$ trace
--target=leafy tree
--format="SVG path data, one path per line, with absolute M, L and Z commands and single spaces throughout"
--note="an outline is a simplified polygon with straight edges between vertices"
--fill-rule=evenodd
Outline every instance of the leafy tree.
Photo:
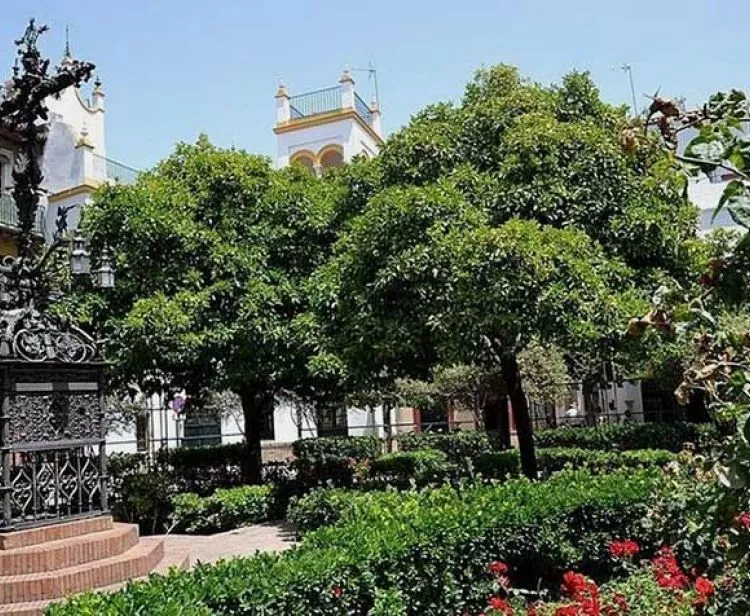
M 245 478 L 252 483 L 260 481 L 260 436 L 265 415 L 272 410 L 275 395 L 283 388 L 311 387 L 307 363 L 314 349 L 314 332 L 302 318 L 307 306 L 306 282 L 311 272 L 325 261 L 335 234 L 332 230 L 341 196 L 350 194 L 342 183 L 324 182 L 295 167 L 276 173 L 266 159 L 234 150 L 220 150 L 202 138 L 194 145 L 178 144 L 175 153 L 132 185 L 104 188 L 86 212 L 85 226 L 94 238 L 94 253 L 106 244 L 115 252 L 118 286 L 102 301 L 84 293 L 73 300 L 80 310 L 109 340 L 108 350 L 120 382 L 136 382 L 153 391 L 165 383 L 184 388 L 199 401 L 206 390 L 229 390 L 238 395 L 242 405 L 248 451 Z
M 684 182 L 649 140 L 624 149 L 620 131 L 628 122 L 623 110 L 603 104 L 589 76 L 580 72 L 566 77 L 560 87 L 545 87 L 522 80 L 515 69 L 501 66 L 482 70 L 468 86 L 460 105 L 436 104 L 415 115 L 410 124 L 389 139 L 378 158 L 381 185 L 338 242 L 333 260 L 318 273 L 316 294 L 320 321 L 351 382 L 376 374 L 385 382 L 400 377 L 426 380 L 434 366 L 455 363 L 477 365 L 489 372 L 501 371 L 513 403 L 526 472 L 532 475 L 534 464 L 530 426 L 517 356 L 532 339 L 559 344 L 576 376 L 590 385 L 603 361 L 613 359 L 621 338 L 621 318 L 644 300 L 636 288 L 651 286 L 668 275 L 686 281 L 695 275 L 696 211 L 684 198 Z

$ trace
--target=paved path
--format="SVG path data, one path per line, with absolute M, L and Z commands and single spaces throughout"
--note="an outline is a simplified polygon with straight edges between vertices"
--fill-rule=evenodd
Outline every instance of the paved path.
M 178 535 L 172 534 L 167 536 L 165 546 L 166 550 L 189 547 L 191 565 L 200 562 L 212 562 L 237 556 L 251 556 L 257 552 L 280 551 L 287 549 L 295 544 L 295 535 L 288 527 L 281 523 L 264 523 L 208 536 L 186 535 Z

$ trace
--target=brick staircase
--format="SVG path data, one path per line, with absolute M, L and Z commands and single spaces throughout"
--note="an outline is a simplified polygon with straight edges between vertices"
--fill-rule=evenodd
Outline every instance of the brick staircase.
M 184 567 L 188 565 L 189 555 L 186 549 L 180 548 L 165 551 L 164 538 L 139 538 L 137 526 L 115 523 L 109 515 L 6 534 L 0 534 L 0 615 L 23 616 L 39 616 L 50 601 L 92 589 L 111 589 L 128 580 L 145 576 L 153 571 L 166 572 L 171 566 Z

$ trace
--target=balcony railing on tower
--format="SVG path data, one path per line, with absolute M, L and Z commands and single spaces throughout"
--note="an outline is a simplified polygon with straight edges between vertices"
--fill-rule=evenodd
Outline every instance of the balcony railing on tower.
M 113 160 L 93 153 L 94 161 L 94 169 L 95 177 L 100 178 L 105 177 L 108 182 L 116 184 L 133 184 L 141 171 Z
M 292 121 L 336 111 L 343 109 L 341 90 L 338 86 L 326 88 L 290 97 L 290 115 Z M 355 93 L 354 97 L 355 111 L 366 124 L 372 124 L 372 112 L 369 106 Z

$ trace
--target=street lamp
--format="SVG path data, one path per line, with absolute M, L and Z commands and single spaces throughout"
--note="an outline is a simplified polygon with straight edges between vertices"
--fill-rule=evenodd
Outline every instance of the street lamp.
M 115 279 L 114 270 L 112 264 L 112 259 L 106 247 L 105 246 L 100 256 L 100 264 L 96 272 L 96 282 L 98 287 L 104 289 L 110 289 L 114 287 L 115 283 Z
M 71 273 L 75 276 L 89 275 L 90 271 L 90 256 L 86 248 L 86 240 L 80 232 L 76 231 L 72 241 L 72 249 L 70 259 L 70 265 Z

